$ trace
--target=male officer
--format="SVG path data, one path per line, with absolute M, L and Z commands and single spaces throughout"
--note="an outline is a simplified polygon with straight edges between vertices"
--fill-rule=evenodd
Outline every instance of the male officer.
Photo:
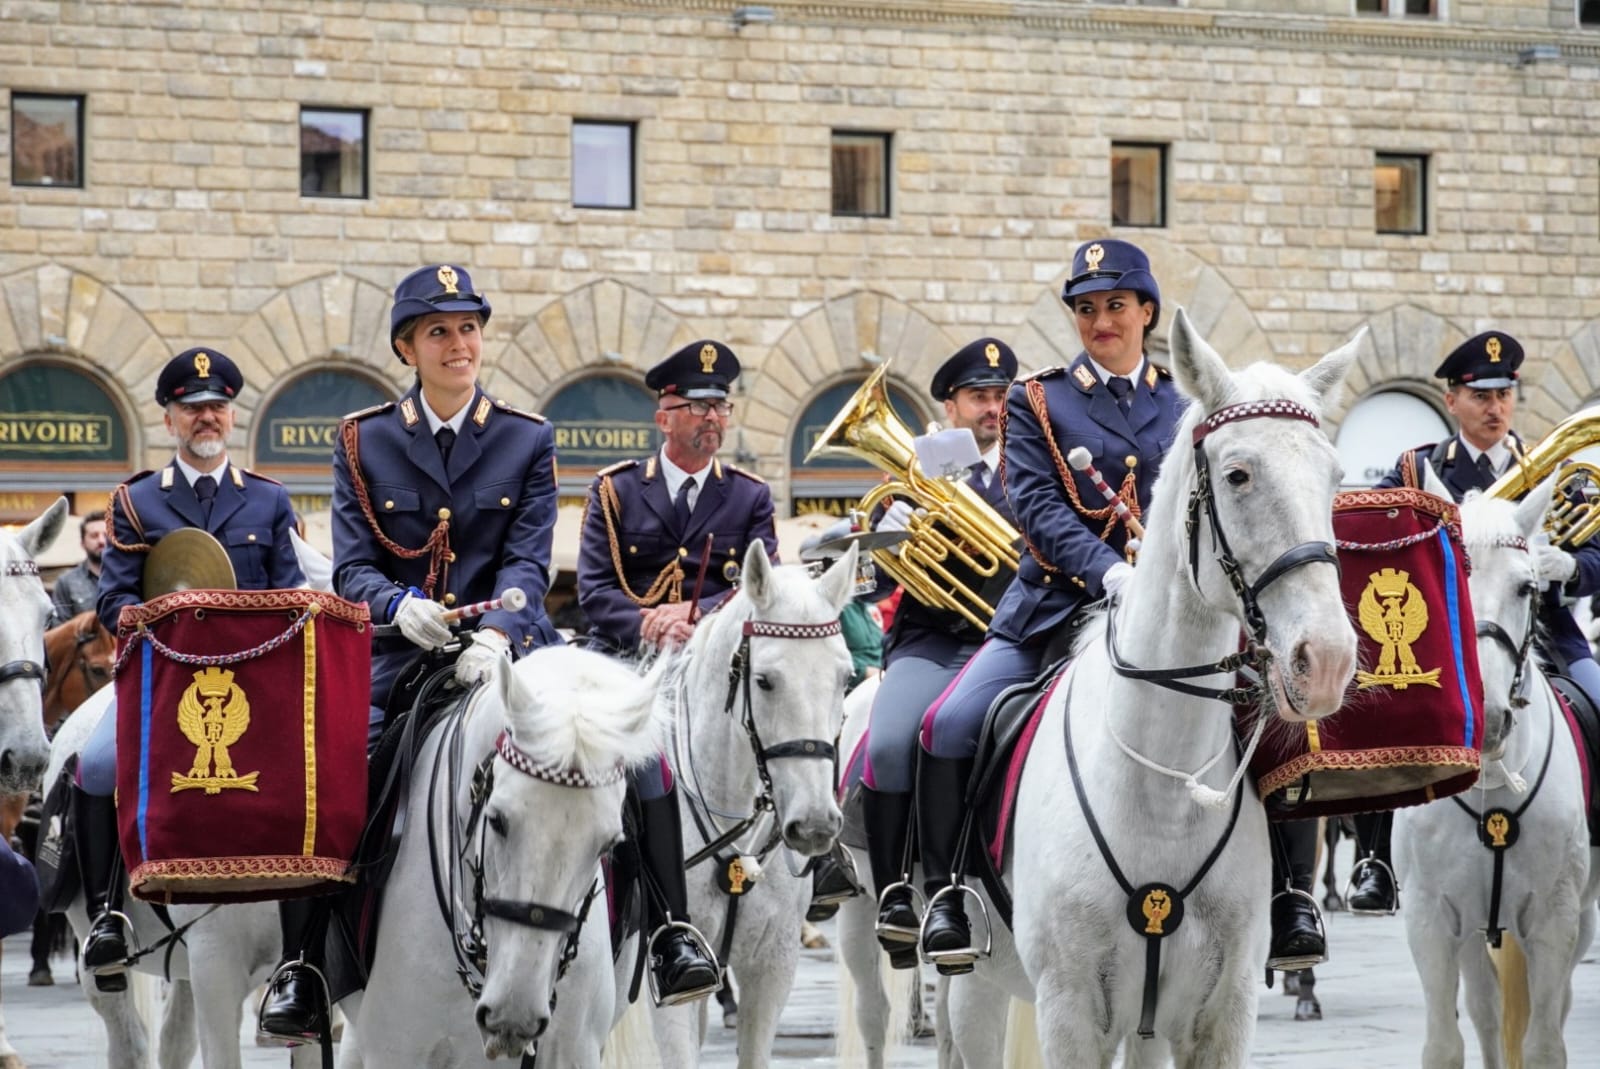
M 686 642 L 698 615 L 729 596 L 748 545 L 759 539 L 776 561 L 772 494 L 762 479 L 717 460 L 734 409 L 727 393 L 741 366 L 733 351 L 719 341 L 699 340 L 684 347 L 648 371 L 645 384 L 659 394 L 655 421 L 664 438 L 659 452 L 645 459 L 620 462 L 600 472 L 591 486 L 585 509 L 577 573 L 578 599 L 592 626 L 588 637 L 592 646 L 622 655 L 635 654 L 643 644 L 660 647 Z M 664 761 L 633 776 L 643 818 L 641 857 L 658 894 L 646 894 L 650 928 L 661 933 L 652 943 L 652 964 L 664 1004 L 705 996 L 718 984 L 718 964 L 680 927 L 663 927 L 668 921 L 687 922 L 687 895 L 678 804 Z
M 983 634 L 960 614 L 905 598 L 895 617 L 885 642 L 885 674 L 873 703 L 862 787 L 862 809 L 874 885 L 879 897 L 878 937 L 897 969 L 914 967 L 920 920 L 907 877 L 907 845 L 917 749 L 917 735 L 924 713 L 982 644 Z M 929 393 L 943 405 L 948 427 L 971 430 L 982 457 L 964 483 L 1014 527 L 1016 523 L 1000 479 L 1000 422 L 1009 385 L 1016 377 L 1019 362 L 1009 345 L 996 338 L 982 337 L 960 348 L 933 375 Z M 912 505 L 897 499 L 874 525 L 877 531 L 903 530 Z M 995 605 L 1012 576 L 1008 573 L 982 591 L 988 604 Z M 983 581 L 972 575 L 968 585 L 980 590 Z
M 176 458 L 163 469 L 139 473 L 115 490 L 108 513 L 108 542 L 103 555 L 97 609 L 101 622 L 114 633 L 121 608 L 141 603 L 146 554 L 166 535 L 189 526 L 214 534 L 229 556 L 239 590 L 293 588 L 305 582 L 288 535 L 294 518 L 287 492 L 280 484 L 230 463 L 225 445 L 234 423 L 233 402 L 243 385 L 240 369 L 225 355 L 212 348 L 192 348 L 172 357 L 159 376 L 154 399 L 165 409 L 164 423 L 177 442 Z M 83 962 L 101 990 L 125 990 L 127 947 L 121 921 L 112 913 L 120 906 L 121 880 L 111 887 L 118 846 L 115 823 L 116 719 L 114 708 L 105 714 L 81 753 L 77 788 L 73 793 L 74 832 L 92 927 L 84 943 Z
M 77 565 L 57 578 L 52 589 L 53 608 L 51 626 L 57 626 L 84 612 L 95 608 L 98 595 L 99 580 L 106 537 L 106 525 L 104 516 L 85 516 L 80 524 L 80 544 L 86 556 Z
M 1449 354 L 1433 374 L 1446 382 L 1444 404 L 1459 427 L 1456 434 L 1442 442 L 1423 445 L 1407 451 L 1376 487 L 1424 486 L 1423 466 L 1431 467 L 1458 503 L 1471 490 L 1486 490 L 1525 454 L 1524 444 L 1511 427 L 1517 403 L 1516 386 L 1525 351 L 1516 338 L 1494 329 L 1469 338 Z M 1552 582 L 1540 605 L 1541 649 L 1593 699 L 1600 696 L 1600 675 L 1586 638 L 1560 598 L 1586 597 L 1600 591 L 1600 547 L 1591 542 L 1571 552 L 1549 545 L 1537 545 L 1539 575 Z M 1398 905 L 1390 860 L 1391 812 L 1357 816 L 1358 853 L 1370 863 L 1360 865 L 1349 904 L 1357 912 L 1392 912 Z

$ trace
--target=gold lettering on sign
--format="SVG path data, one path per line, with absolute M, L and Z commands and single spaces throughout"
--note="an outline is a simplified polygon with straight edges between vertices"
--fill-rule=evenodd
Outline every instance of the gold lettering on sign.
M 270 441 L 274 452 L 302 452 L 323 459 L 329 458 L 338 434 L 338 419 L 317 417 L 297 419 L 293 418 L 274 419 L 269 422 Z
M 54 452 L 101 452 L 110 445 L 113 435 L 111 416 L 55 412 L 19 412 L 0 417 L 0 452 L 35 452 L 44 449 Z
M 628 456 L 650 451 L 653 446 L 654 427 L 641 424 L 597 421 L 583 424 L 566 423 L 555 427 L 556 449 L 565 451 L 613 452 Z

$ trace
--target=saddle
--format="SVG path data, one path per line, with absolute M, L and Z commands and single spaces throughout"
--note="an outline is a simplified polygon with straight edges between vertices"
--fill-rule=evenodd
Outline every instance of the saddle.
M 1567 724 L 1572 733 L 1582 772 L 1591 847 L 1600 847 L 1600 777 L 1596 776 L 1600 768 L 1600 712 L 1582 689 L 1570 678 L 1558 675 L 1549 675 L 1549 680 L 1561 700 L 1560 704 Z
M 64 913 L 81 887 L 82 878 L 75 847 L 71 816 L 71 797 L 79 756 L 71 753 L 66 759 L 57 777 L 45 793 L 39 815 L 39 824 L 33 857 L 40 893 L 40 911 L 46 913 Z

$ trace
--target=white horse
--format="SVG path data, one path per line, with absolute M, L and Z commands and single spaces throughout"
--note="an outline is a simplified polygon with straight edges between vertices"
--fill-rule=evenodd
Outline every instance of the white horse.
M 713 948 L 729 947 L 726 961 L 739 981 L 738 1066 L 747 1069 L 767 1065 L 798 961 L 801 925 L 809 902 L 810 884 L 783 849 L 811 858 L 830 850 L 843 822 L 833 794 L 835 740 L 841 727 L 843 692 L 853 667 L 839 628 L 839 614 L 852 595 L 856 557 L 854 547 L 814 581 L 805 566 L 772 566 L 760 541 L 746 550 L 739 592 L 700 622 L 686 648 L 672 659 L 666 685 L 674 709 L 672 753 L 688 853 L 692 856 L 710 841 L 738 831 L 730 843 L 688 870 L 689 907 L 694 921 Z M 670 1069 L 697 1064 L 706 1026 L 705 1001 L 656 1010 L 652 1021 L 662 1062 Z M 734 906 L 717 881 L 737 857 L 740 879 L 752 881 Z M 630 955 L 622 955 L 618 968 L 631 966 Z
M 1427 1014 L 1423 1069 L 1463 1066 L 1464 1047 L 1457 1017 L 1457 985 L 1465 976 L 1467 1008 L 1477 1031 L 1484 1069 L 1527 1065 L 1557 1069 L 1569 1063 L 1561 1032 L 1571 1004 L 1572 971 L 1593 938 L 1600 878 L 1600 852 L 1590 848 L 1577 748 L 1550 686 L 1529 648 L 1541 583 L 1528 545 L 1540 528 L 1551 496 L 1548 482 L 1531 491 L 1520 505 L 1474 496 L 1461 505 L 1462 531 L 1473 565 L 1469 581 L 1484 690 L 1484 769 L 1477 786 L 1459 797 L 1399 811 L 1394 825 L 1395 854 L 1415 905 L 1404 912 L 1410 949 L 1423 985 Z M 1500 943 L 1499 927 L 1505 930 L 1504 956 L 1491 961 L 1490 942 Z M 1487 835 L 1510 845 L 1496 852 L 1480 840 L 1480 826 Z M 1431 492 L 1449 497 L 1429 472 Z M 1498 890 L 1494 853 L 1503 853 Z
M 474 697 L 462 715 L 442 718 L 419 748 L 401 843 L 387 886 L 370 981 L 360 999 L 343 1003 L 351 1020 L 340 1057 L 343 1067 L 425 1065 L 434 1069 L 485 1066 L 496 1057 L 516 1058 L 537 1042 L 539 1064 L 574 1069 L 599 1066 L 602 1043 L 614 1020 L 605 891 L 599 880 L 599 859 L 621 838 L 625 772 L 659 752 L 663 736 L 652 720 L 660 673 L 641 678 L 621 662 L 576 647 L 556 646 L 535 651 L 501 672 Z M 577 987 L 560 983 L 573 954 L 575 972 L 601 981 Z
M 39 787 L 50 747 L 43 728 L 43 687 L 45 679 L 43 636 L 52 605 L 42 583 L 35 557 L 55 540 L 65 521 L 69 504 L 61 498 L 17 534 L 0 531 L 0 618 L 6 622 L 0 629 L 0 795 L 27 793 Z M 20 1058 L 5 1037 L 4 1016 L 0 1014 L 0 1067 L 21 1066 Z
M 1252 637 L 1264 716 L 1305 723 L 1337 712 L 1356 665 L 1356 639 L 1344 609 L 1333 559 L 1332 499 L 1343 473 L 1314 413 L 1332 403 L 1359 345 L 1353 340 L 1299 375 L 1265 364 L 1232 373 L 1179 309 L 1172 330 L 1173 371 L 1191 400 L 1154 491 L 1139 562 L 1113 614 L 1090 622 L 1067 677 L 1057 686 L 1032 744 L 1019 787 L 1009 863 L 1015 938 L 996 924 L 993 955 L 971 978 L 952 984 L 949 1007 L 956 1047 L 968 1067 L 1001 1064 L 1007 997 L 1037 1002 L 1037 1033 L 1046 1064 L 1108 1066 L 1125 1039 L 1127 1066 L 1153 1064 L 1170 1050 L 1180 1069 L 1245 1066 L 1253 1037 L 1257 984 L 1266 955 L 1270 865 L 1264 807 L 1242 779 L 1234 748 L 1231 688 L 1242 627 Z M 1159 967 L 1148 975 L 1152 941 L 1159 947 Z M 1174 689 L 1172 683 L 1217 694 L 1222 700 Z

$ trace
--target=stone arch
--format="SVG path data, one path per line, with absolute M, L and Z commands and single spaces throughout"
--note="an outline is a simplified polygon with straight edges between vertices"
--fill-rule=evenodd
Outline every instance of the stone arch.
M 1150 257 L 1152 273 L 1161 289 L 1161 318 L 1149 341 L 1155 354 L 1166 353 L 1168 333 L 1176 307 L 1182 306 L 1199 332 L 1234 368 L 1258 361 L 1276 359 L 1276 355 L 1253 310 L 1220 270 L 1184 247 L 1152 234 L 1138 236 L 1135 242 Z M 1070 263 L 1063 265 L 1020 326 L 1014 346 L 1025 369 L 1069 363 L 1083 350 L 1073 317 L 1059 296 L 1070 273 Z
M 746 437 L 746 447 L 775 465 L 775 471 L 787 471 L 787 444 L 796 422 L 815 395 L 847 376 L 867 374 L 876 366 L 863 352 L 892 362 L 891 378 L 921 403 L 936 368 L 957 349 L 957 343 L 946 330 L 915 308 L 891 296 L 871 291 L 858 291 L 825 301 L 792 323 L 769 352 L 758 373 L 750 382 L 740 423 Z
M 138 404 L 136 399 L 153 397 L 155 379 L 171 352 L 169 345 L 145 315 L 120 292 L 86 272 L 48 262 L 0 278 L 0 363 L 9 363 L 19 358 L 65 358 L 66 363 L 80 363 L 110 390 L 127 415 L 130 454 L 136 467 L 142 456 L 149 464 L 149 443 L 166 441 L 159 411 L 151 404 Z
M 678 348 L 702 336 L 695 325 L 646 292 L 609 278 L 584 285 L 549 303 L 519 327 L 491 365 L 488 360 L 481 380 L 489 391 L 515 405 L 538 410 L 555 392 L 583 373 L 599 370 L 619 371 L 642 380 L 646 370 Z
M 1340 405 L 1323 416 L 1330 435 L 1335 434 L 1343 415 L 1355 401 L 1380 390 L 1401 389 L 1424 398 L 1438 406 L 1439 384 L 1432 372 L 1448 353 L 1465 339 L 1466 333 L 1436 313 L 1414 305 L 1404 304 L 1393 306 L 1367 318 L 1363 324 L 1367 329 L 1355 363 L 1348 374 Z
M 1530 441 L 1540 437 L 1600 393 L 1600 318 L 1585 324 L 1546 359 L 1535 361 L 1536 354 L 1530 352 L 1523 366 L 1527 369 L 1536 362 L 1539 368 L 1537 381 L 1525 381 L 1526 393 L 1518 413 L 1518 426 Z

